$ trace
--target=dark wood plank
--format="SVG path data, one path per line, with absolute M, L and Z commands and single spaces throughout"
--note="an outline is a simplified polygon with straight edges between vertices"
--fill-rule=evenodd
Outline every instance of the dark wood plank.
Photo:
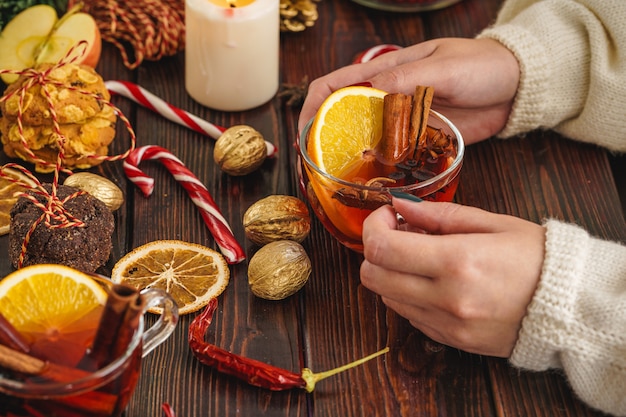
M 231 351 L 296 372 L 305 366 L 320 372 L 367 355 L 387 345 L 392 351 L 385 357 L 319 383 L 311 396 L 302 391 L 274 392 L 256 388 L 205 367 L 194 358 L 187 345 L 187 328 L 194 314 L 183 317 L 171 338 L 146 358 L 137 390 L 125 415 L 129 417 L 159 416 L 161 403 L 171 403 L 179 416 L 452 416 L 597 416 L 575 397 L 559 373 L 523 373 L 510 367 L 505 360 L 471 355 L 430 341 L 382 304 L 378 298 L 359 284 L 359 267 L 363 256 L 341 247 L 314 218 L 311 236 L 303 243 L 315 267 L 309 283 L 295 296 L 278 303 L 256 299 L 248 290 L 246 262 L 231 267 L 231 282 L 222 297 L 207 340 Z M 496 212 L 516 215 L 539 223 L 548 216 L 578 223 L 597 236 L 626 242 L 626 227 L 607 154 L 601 149 L 568 141 L 551 132 L 535 132 L 522 139 L 490 140 L 468 148 L 456 201 Z M 114 101 L 130 119 L 137 134 L 138 145 L 157 144 L 172 151 L 205 183 L 250 258 L 258 248 L 245 239 L 240 217 L 252 203 L 269 194 L 303 195 L 297 185 L 295 143 L 298 108 L 286 106 L 278 97 L 260 108 L 240 113 L 223 113 L 200 106 L 187 95 L 184 86 L 184 53 L 155 62 L 145 62 L 136 72 L 125 69 L 116 50 L 107 44 L 98 69 L 105 79 L 132 80 L 169 102 L 219 125 L 250 124 L 279 147 L 279 154 L 254 174 L 236 179 L 223 174 L 212 161 L 213 140 L 189 130 L 117 96 Z M 348 0 L 318 2 L 320 17 L 315 26 L 301 33 L 281 34 L 281 82 L 294 84 L 306 77 L 310 80 L 349 63 L 361 51 L 381 42 L 405 46 L 431 38 L 447 36 L 471 37 L 493 21 L 501 0 L 466 0 L 441 11 L 419 14 L 397 14 L 368 10 Z M 106 163 L 92 170 L 114 180 L 125 191 L 126 203 L 117 213 L 112 257 L 101 272 L 108 273 L 119 258 L 136 246 L 158 239 L 179 239 L 216 248 L 213 238 L 185 191 L 159 162 L 148 160 L 139 166 L 155 179 L 155 193 L 146 199 L 124 176 L 121 162 Z M 121 126 L 110 153 L 122 153 L 128 147 L 128 136 Z M 2 277 L 13 270 L 7 261 L 0 261 Z M 0 237 L 0 251 L 7 251 L 8 237 Z
M 584 226 L 591 234 L 604 238 L 622 241 L 626 238 L 626 231 L 619 198 L 611 171 L 607 153 L 600 148 L 567 140 L 552 132 L 534 132 L 521 139 L 500 140 L 494 139 L 468 147 L 457 197 L 457 201 L 496 212 L 511 214 L 540 223 L 547 218 L 555 218 Z

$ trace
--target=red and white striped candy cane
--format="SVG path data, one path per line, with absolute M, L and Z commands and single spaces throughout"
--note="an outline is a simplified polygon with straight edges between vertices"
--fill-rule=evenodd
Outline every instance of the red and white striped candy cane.
M 120 95 L 132 100 L 141 105 L 159 114 L 167 119 L 197 132 L 215 139 L 219 138 L 226 128 L 211 123 L 199 117 L 181 109 L 163 100 L 139 85 L 126 81 L 117 81 L 111 80 L 105 82 L 105 85 L 111 93 Z M 277 150 L 275 146 L 266 140 L 267 157 L 273 157 Z
M 208 227 L 221 251 L 228 263 L 233 264 L 239 263 L 245 259 L 245 253 L 234 236 L 232 230 L 205 186 L 177 157 L 163 147 L 152 145 L 135 148 L 125 160 L 123 166 L 126 175 L 143 193 L 147 198 L 153 192 L 154 184 L 154 179 L 148 176 L 137 167 L 142 160 L 159 160 L 182 186 L 186 190 L 194 204 L 199 208 L 205 223 Z
M 389 44 L 382 44 L 370 48 L 364 51 L 357 55 L 353 62 L 354 64 L 367 62 L 379 56 L 389 52 L 397 50 L 402 49 L 402 47 L 397 45 Z

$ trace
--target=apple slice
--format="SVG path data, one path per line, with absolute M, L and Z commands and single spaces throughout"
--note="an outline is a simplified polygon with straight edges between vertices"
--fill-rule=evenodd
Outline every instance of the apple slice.
M 34 66 L 38 48 L 47 38 L 58 18 L 56 12 L 52 7 L 44 5 L 40 5 L 26 9 L 12 19 L 5 27 L 0 36 L 0 69 L 16 70 L 20 70 Z M 11 74 L 3 74 L 2 78 L 7 84 L 16 80 L 18 76 Z
M 70 9 L 62 18 L 58 19 L 55 9 L 47 5 L 36 5 L 26 9 L 13 18 L 5 27 L 0 36 L 0 69 L 21 70 L 33 67 L 41 63 L 55 63 L 64 58 L 72 47 L 84 40 L 87 44 L 85 50 L 77 49 L 76 54 L 83 53 L 75 62 L 95 67 L 99 60 L 102 46 L 100 32 L 93 17 L 86 13 L 79 12 L 80 6 Z M 2 74 L 3 81 L 8 84 L 19 78 L 14 74 Z

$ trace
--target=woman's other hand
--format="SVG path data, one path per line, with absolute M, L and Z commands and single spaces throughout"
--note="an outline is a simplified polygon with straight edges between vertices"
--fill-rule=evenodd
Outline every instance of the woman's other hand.
M 519 329 L 540 277 L 544 254 L 545 229 L 540 225 L 511 216 L 495 214 L 475 208 L 449 203 L 420 202 L 416 203 L 394 198 L 393 207 L 385 206 L 372 213 L 364 222 L 363 237 L 365 259 L 361 267 L 361 280 L 364 286 L 381 295 L 383 302 L 435 341 L 473 353 L 502 357 L 509 357 L 516 342 Z M 396 212 L 403 216 L 410 231 L 397 229 Z
M 332 92 L 344 86 L 369 82 L 374 87 L 389 92 L 400 92 L 413 95 L 416 85 L 433 86 L 435 91 L 433 107 L 451 120 L 461 131 L 467 144 L 491 137 L 503 129 L 508 119 L 519 82 L 519 68 L 517 60 L 509 50 L 496 41 L 489 39 L 442 38 L 428 41 L 395 51 L 386 53 L 368 62 L 348 66 L 337 70 L 311 82 L 299 119 L 299 131 L 312 118 L 326 97 Z

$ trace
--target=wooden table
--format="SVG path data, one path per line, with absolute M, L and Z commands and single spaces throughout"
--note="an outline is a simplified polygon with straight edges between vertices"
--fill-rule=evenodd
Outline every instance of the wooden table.
M 146 358 L 138 386 L 125 417 L 160 417 L 162 403 L 171 403 L 179 417 L 220 416 L 497 416 L 599 416 L 575 398 L 564 379 L 557 372 L 527 373 L 510 367 L 505 360 L 471 355 L 430 341 L 393 312 L 387 310 L 376 295 L 359 285 L 359 266 L 363 257 L 337 244 L 315 218 L 311 234 L 303 244 L 313 263 L 311 281 L 295 296 L 280 302 L 264 301 L 252 295 L 247 286 L 247 262 L 231 266 L 232 280 L 223 295 L 208 340 L 224 348 L 295 372 L 306 366 L 316 371 L 330 369 L 388 346 L 392 349 L 385 357 L 320 383 L 312 395 L 301 391 L 273 392 L 253 387 L 199 364 L 187 346 L 187 328 L 194 314 L 183 317 L 171 338 Z M 547 216 L 578 223 L 595 235 L 626 242 L 626 226 L 606 152 L 595 147 L 568 141 L 551 132 L 537 132 L 522 139 L 492 140 L 468 147 L 456 202 L 541 222 Z M 120 97 L 114 101 L 131 120 L 138 136 L 138 145 L 155 144 L 171 150 L 204 182 L 228 220 L 249 257 L 259 248 L 245 239 L 240 218 L 252 203 L 270 194 L 301 195 L 296 179 L 294 142 L 299 107 L 289 107 L 278 97 L 258 109 L 235 114 L 209 110 L 190 99 L 184 89 L 184 54 L 144 64 L 135 71 L 126 70 L 116 49 L 106 43 L 98 70 L 106 80 L 131 80 L 178 106 L 223 127 L 249 123 L 280 148 L 278 155 L 253 175 L 233 178 L 222 173 L 212 160 L 214 141 L 173 123 Z M 328 0 L 318 3 L 320 17 L 315 26 L 302 33 L 284 33 L 281 38 L 281 83 L 296 84 L 306 77 L 311 80 L 350 62 L 358 52 L 380 43 L 407 45 L 432 38 L 449 36 L 472 37 L 494 19 L 501 0 L 467 0 L 442 11 L 419 14 L 393 14 L 370 10 L 346 0 Z M 146 198 L 126 180 L 120 162 L 104 164 L 92 170 L 114 180 L 125 191 L 126 203 L 116 214 L 114 246 L 109 263 L 101 272 L 107 274 L 117 260 L 136 246 L 158 239 L 177 239 L 216 247 L 212 237 L 185 191 L 158 162 L 145 162 L 140 167 L 157 182 L 152 197 Z M 128 146 L 127 135 L 121 127 L 110 153 L 122 153 Z M 5 256 L 0 259 L 1 277 L 13 270 Z M 8 236 L 1 236 L 0 250 L 7 254 Z

